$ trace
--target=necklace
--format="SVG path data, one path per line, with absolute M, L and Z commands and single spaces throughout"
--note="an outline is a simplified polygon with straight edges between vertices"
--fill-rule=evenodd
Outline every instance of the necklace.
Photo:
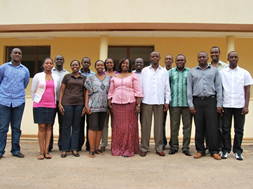
M 96 74 L 96 76 L 101 83 L 100 87 L 103 91 L 105 89 L 105 85 L 103 84 L 103 80 L 100 80 L 98 76 Z M 105 79 L 105 78 L 104 77 L 104 79 Z

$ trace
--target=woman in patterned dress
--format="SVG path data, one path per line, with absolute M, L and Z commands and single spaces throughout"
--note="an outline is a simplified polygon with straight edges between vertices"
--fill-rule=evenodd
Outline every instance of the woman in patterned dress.
M 95 157 L 95 153 L 101 155 L 105 155 L 102 151 L 98 149 L 100 142 L 104 125 L 104 123 L 107 113 L 109 113 L 108 109 L 107 96 L 110 84 L 110 77 L 106 75 L 103 74 L 104 67 L 104 63 L 102 60 L 98 60 L 95 64 L 95 68 L 97 71 L 97 73 L 89 76 L 88 77 L 84 85 L 86 87 L 85 108 L 87 113 L 89 117 L 89 126 L 88 135 L 90 147 L 90 150 L 89 157 L 93 158 Z

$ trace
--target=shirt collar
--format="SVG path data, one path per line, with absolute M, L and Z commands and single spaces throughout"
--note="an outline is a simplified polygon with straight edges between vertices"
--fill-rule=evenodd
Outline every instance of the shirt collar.
M 55 66 L 52 70 L 54 71 L 58 71 L 59 72 L 56 68 Z M 65 72 L 67 71 L 63 68 L 60 72 Z
M 80 72 L 81 70 L 81 73 L 84 73 L 83 70 L 83 68 L 81 68 Z M 88 69 L 88 73 L 90 73 L 90 69 Z M 86 74 L 87 73 L 85 73 L 85 74 Z
M 230 69 L 232 68 L 228 67 L 228 71 L 237 71 L 239 68 L 238 64 L 237 67 L 234 69 Z
M 176 66 L 175 69 L 175 70 L 180 71 Z M 184 67 L 182 71 L 185 71 L 186 69 L 186 67 Z
M 206 67 L 204 70 L 209 68 L 210 70 L 211 67 L 208 63 Z M 196 68 L 199 69 L 203 69 L 198 65 Z
M 149 67 L 149 69 L 155 69 L 152 67 L 152 63 Z M 159 65 L 158 69 L 165 69 Z
M 24 66 L 20 63 L 17 67 L 22 67 Z M 8 63 L 8 64 L 14 66 L 11 61 L 9 62 Z
M 73 74 L 74 73 L 70 73 L 71 77 L 72 77 L 76 78 Z M 81 78 L 82 75 L 80 73 L 79 76 L 77 78 Z

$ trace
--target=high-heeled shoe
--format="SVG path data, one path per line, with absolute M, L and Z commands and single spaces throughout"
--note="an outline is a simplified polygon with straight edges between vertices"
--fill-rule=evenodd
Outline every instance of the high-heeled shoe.
M 79 157 L 80 155 L 77 151 L 75 154 L 72 150 L 72 154 L 76 157 Z
M 61 158 L 65 158 L 67 155 L 66 151 L 65 153 L 63 153 L 61 154 Z

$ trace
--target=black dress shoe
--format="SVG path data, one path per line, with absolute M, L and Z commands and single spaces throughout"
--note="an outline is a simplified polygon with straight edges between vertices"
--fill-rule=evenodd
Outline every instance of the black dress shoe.
M 61 158 L 65 158 L 67 155 L 67 153 L 62 153 L 61 156 Z
M 18 152 L 15 154 L 12 155 L 15 156 L 19 158 L 24 158 L 24 155 L 20 152 Z
M 76 157 L 79 157 L 80 155 L 77 151 L 75 154 L 72 150 L 72 154 Z
M 0 159 L 4 156 L 0 154 Z
M 177 150 L 171 149 L 169 152 L 170 155 L 172 155 L 178 152 Z
M 183 153 L 187 156 L 191 156 L 190 152 L 188 151 L 190 150 L 184 150 Z

